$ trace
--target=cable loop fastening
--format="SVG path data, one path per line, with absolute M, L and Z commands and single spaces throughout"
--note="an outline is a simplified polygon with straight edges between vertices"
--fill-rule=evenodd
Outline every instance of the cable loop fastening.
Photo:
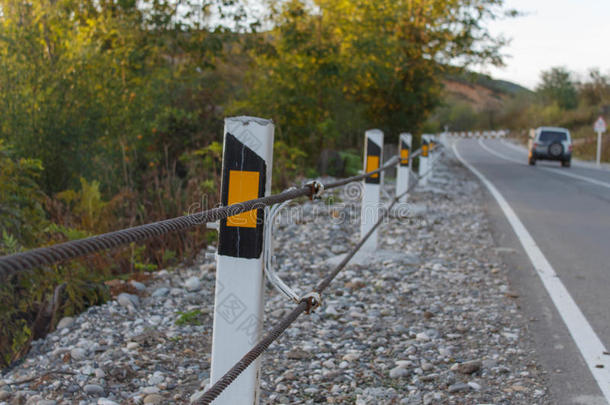
M 307 306 L 306 313 L 309 314 L 313 312 L 315 312 L 316 309 L 321 306 L 322 302 L 321 295 L 317 292 L 310 292 L 301 297 L 299 302 L 306 302 Z
M 324 191 L 324 185 L 320 182 L 313 180 L 305 185 L 311 187 L 311 192 L 310 199 L 313 200 L 319 200 Z

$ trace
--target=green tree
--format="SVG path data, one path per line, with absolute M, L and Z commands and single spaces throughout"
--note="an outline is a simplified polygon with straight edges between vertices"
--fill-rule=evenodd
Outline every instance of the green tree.
M 579 86 L 579 92 L 581 97 L 586 104 L 592 106 L 600 106 L 604 104 L 608 104 L 610 101 L 610 78 L 607 76 L 602 74 L 599 69 L 590 69 L 588 80 L 583 83 Z
M 473 62 L 501 63 L 498 49 L 504 44 L 502 38 L 494 38 L 484 29 L 486 20 L 497 18 L 501 13 L 502 0 L 434 0 L 352 0 L 316 0 L 314 5 L 300 0 L 291 0 L 287 2 L 272 2 L 272 30 L 258 37 L 258 45 L 252 54 L 253 67 L 249 75 L 248 88 L 239 101 L 231 106 L 230 111 L 271 116 L 279 125 L 279 137 L 291 145 L 300 146 L 309 154 L 310 161 L 322 148 L 358 145 L 365 127 L 378 127 L 390 134 L 389 141 L 394 141 L 398 133 L 408 129 L 416 132 L 439 101 L 441 86 L 440 75 L 448 64 L 468 65 Z
M 560 108 L 567 109 L 575 109 L 578 105 L 578 93 L 571 73 L 565 67 L 554 67 L 549 70 L 541 72 L 541 81 L 536 90 L 545 104 L 551 104 L 556 103 Z

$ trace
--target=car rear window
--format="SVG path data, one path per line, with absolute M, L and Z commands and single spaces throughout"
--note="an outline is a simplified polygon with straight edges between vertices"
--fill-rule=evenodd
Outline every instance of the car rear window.
M 540 135 L 539 140 L 543 142 L 555 142 L 566 141 L 567 139 L 567 134 L 563 132 L 547 131 L 543 131 Z

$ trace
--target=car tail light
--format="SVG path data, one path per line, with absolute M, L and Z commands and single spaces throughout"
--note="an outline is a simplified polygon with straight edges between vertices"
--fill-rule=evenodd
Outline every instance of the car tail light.
M 568 147 L 569 152 L 572 152 L 573 148 L 573 146 L 571 143 Z
M 536 142 L 534 142 L 533 145 L 534 148 L 536 148 L 540 145 Z

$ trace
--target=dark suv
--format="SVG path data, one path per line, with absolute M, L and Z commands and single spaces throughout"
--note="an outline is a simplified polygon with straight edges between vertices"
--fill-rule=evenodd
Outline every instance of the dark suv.
M 571 163 L 572 143 L 570 133 L 567 129 L 554 127 L 540 127 L 535 130 L 533 138 L 530 139 L 529 152 L 529 164 L 534 166 L 537 160 L 550 160 L 561 161 L 562 166 L 566 167 L 570 167 Z

